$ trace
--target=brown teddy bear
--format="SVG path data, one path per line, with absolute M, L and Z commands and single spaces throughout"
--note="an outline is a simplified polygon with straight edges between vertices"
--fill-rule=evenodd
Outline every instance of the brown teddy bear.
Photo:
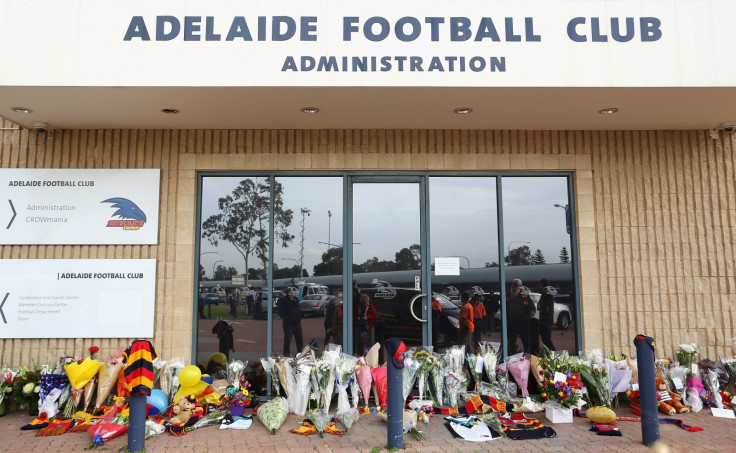
M 183 425 L 187 423 L 192 416 L 192 412 L 195 407 L 196 403 L 196 399 L 191 395 L 187 397 L 182 397 L 178 400 L 177 404 L 173 406 L 172 410 L 174 415 L 169 421 L 171 424 L 178 425 Z
M 661 377 L 656 377 L 656 382 L 658 405 L 658 410 L 663 413 L 669 415 L 673 415 L 677 413 L 687 413 L 691 412 L 690 408 L 681 403 L 682 398 L 679 394 L 669 391 L 665 379 Z

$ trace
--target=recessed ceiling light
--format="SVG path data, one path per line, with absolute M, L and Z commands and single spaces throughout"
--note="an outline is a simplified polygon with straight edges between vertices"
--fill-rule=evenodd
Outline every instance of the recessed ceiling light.
M 457 114 L 467 114 L 472 112 L 473 110 L 472 108 L 468 107 L 462 107 L 460 108 L 456 108 L 452 111 Z
M 171 114 L 175 114 L 179 113 L 179 110 L 174 108 L 165 108 L 161 110 L 164 113 Z
M 312 114 L 317 113 L 319 112 L 319 108 L 315 107 L 306 107 L 301 110 L 303 113 Z
M 604 108 L 598 111 L 600 112 L 597 113 L 604 114 L 613 114 L 617 112 L 618 112 L 619 109 L 614 107 L 610 107 L 608 108 Z
M 34 112 L 30 109 L 25 107 L 18 106 L 14 106 L 16 107 L 11 107 L 11 111 L 12 110 L 16 112 L 26 114 Z

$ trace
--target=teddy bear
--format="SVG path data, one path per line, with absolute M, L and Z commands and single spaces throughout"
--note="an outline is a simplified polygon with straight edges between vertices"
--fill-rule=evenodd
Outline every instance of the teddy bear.
M 669 391 L 665 379 L 661 377 L 656 377 L 656 384 L 658 405 L 658 410 L 663 413 L 669 415 L 673 415 L 677 413 L 687 413 L 691 412 L 690 408 L 681 403 L 682 397 L 677 393 Z
M 185 424 L 189 421 L 192 416 L 192 412 L 195 407 L 196 403 L 196 399 L 191 395 L 186 397 L 182 397 L 178 400 L 177 404 L 173 406 L 172 410 L 174 415 L 169 421 L 172 424 L 177 425 L 181 424 Z

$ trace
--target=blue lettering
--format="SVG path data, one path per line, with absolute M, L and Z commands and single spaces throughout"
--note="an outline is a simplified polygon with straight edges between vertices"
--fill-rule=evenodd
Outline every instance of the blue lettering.
M 221 41 L 221 35 L 213 33 L 214 27 L 214 16 L 206 16 L 206 36 L 205 41 Z
M 661 21 L 657 18 L 653 17 L 641 17 L 640 20 L 640 24 L 642 36 L 641 37 L 642 42 L 651 42 L 659 40 L 662 36 L 662 32 L 660 29 L 661 25 Z
M 634 21 L 633 17 L 628 17 L 625 19 L 626 25 L 626 34 L 621 36 L 620 29 L 620 25 L 619 18 L 611 18 L 611 34 L 614 40 L 618 42 L 627 42 L 632 40 L 634 36 L 635 32 L 634 25 Z
M 499 60 L 497 57 L 491 57 L 491 72 L 496 72 L 497 68 L 500 72 L 506 72 L 506 62 L 505 57 L 501 57 Z
M 157 16 L 156 25 L 156 41 L 169 41 L 174 39 L 179 34 L 181 26 L 179 21 L 176 17 L 172 16 Z M 171 25 L 171 31 L 168 33 L 165 32 L 165 27 L 167 23 Z
M 450 17 L 451 35 L 451 41 L 467 41 L 472 37 L 472 33 L 469 28 L 471 21 L 466 17 Z
M 295 35 L 296 29 L 296 23 L 292 17 L 286 16 L 274 16 L 272 19 L 272 41 L 285 41 L 291 39 Z M 283 33 L 281 33 L 282 24 L 286 24 L 286 31 Z
M 541 35 L 535 35 L 533 31 L 533 17 L 526 17 L 525 20 L 526 42 L 541 42 Z
M 252 41 L 252 37 L 247 25 L 245 18 L 241 16 L 234 17 L 229 31 L 226 38 L 226 41 L 232 41 L 236 38 L 239 37 L 246 41 Z
M 282 67 L 282 72 L 289 70 L 296 71 L 298 71 L 297 65 L 292 56 L 287 56 Z
M 310 34 L 310 32 L 316 32 L 316 27 L 317 17 L 311 16 L 301 16 L 301 22 L 300 41 L 316 41 L 317 39 L 316 34 Z
M 469 62 L 470 69 L 474 72 L 480 72 L 484 70 L 486 65 L 485 59 L 481 57 L 473 57 Z
M 416 40 L 419 36 L 421 32 L 421 25 L 418 19 L 411 17 L 403 17 L 397 21 L 396 26 L 395 32 L 398 39 L 404 42 L 412 41 Z M 412 26 L 412 34 L 404 34 L 404 25 L 409 24 Z
M 310 71 L 315 68 L 316 63 L 314 58 L 309 56 L 302 56 L 301 59 L 301 71 Z
M 439 57 L 432 57 L 432 59 L 428 68 L 428 72 L 430 72 L 436 70 L 444 73 L 444 69 L 441 63 L 441 61 Z
M 266 19 L 268 19 L 264 16 L 258 16 L 258 41 L 266 41 Z
M 606 35 L 600 33 L 600 19 L 596 17 L 591 18 L 592 42 L 607 42 L 608 40 Z
M 317 71 L 333 71 L 331 70 L 337 71 L 339 70 L 337 60 L 335 56 L 327 57 L 320 57 L 318 66 Z
M 390 71 L 392 67 L 391 62 L 391 57 L 385 56 L 381 58 L 381 72 L 385 72 Z
M 430 24 L 431 36 L 431 41 L 439 41 L 439 25 L 445 22 L 444 18 L 440 17 L 425 17 L 425 22 Z
M 422 64 L 423 60 L 421 57 L 417 57 L 413 56 L 410 59 L 410 71 L 413 72 L 417 71 L 419 72 L 423 72 Z
M 576 29 L 578 25 L 585 24 L 586 19 L 582 17 L 578 17 L 571 20 L 570 21 L 567 26 L 567 32 L 568 36 L 572 41 L 577 42 L 586 42 L 588 38 L 584 35 L 581 35 L 577 33 Z
M 185 16 L 184 21 L 184 41 L 200 41 L 200 36 L 193 33 L 200 31 L 200 27 L 199 22 L 201 22 L 201 16 Z
M 487 37 L 491 38 L 494 41 L 501 41 L 499 36 L 492 20 L 490 17 L 483 17 L 480 22 L 476 36 L 474 41 L 478 42 Z
M 150 41 L 150 37 L 146 27 L 145 22 L 142 16 L 133 16 L 130 23 L 128 28 L 124 37 L 124 41 L 130 41 L 134 38 L 140 38 L 144 41 Z
M 448 63 L 448 70 L 452 72 L 453 70 L 454 72 L 454 64 L 457 59 L 457 57 L 455 56 L 446 56 L 445 59 Z
M 359 31 L 359 27 L 356 25 L 359 21 L 359 17 L 354 17 L 343 17 L 343 41 L 351 41 L 352 33 Z
M 353 57 L 352 60 L 352 71 L 355 72 L 359 70 L 364 72 L 367 71 L 368 67 L 367 62 L 367 57 Z
M 505 24 L 506 42 L 521 42 L 521 36 L 513 33 L 513 18 L 507 17 L 505 20 Z M 484 63 L 485 66 L 485 60 Z
M 367 39 L 374 42 L 383 41 L 388 35 L 390 31 L 390 26 L 388 22 L 385 18 L 379 16 L 375 16 L 368 19 L 365 23 L 363 29 L 364 34 Z M 373 25 L 377 23 L 380 27 L 380 30 L 378 34 L 373 34 Z
M 403 64 L 407 57 L 403 56 L 397 56 L 393 58 L 397 61 L 398 65 L 398 69 L 399 71 L 403 71 Z

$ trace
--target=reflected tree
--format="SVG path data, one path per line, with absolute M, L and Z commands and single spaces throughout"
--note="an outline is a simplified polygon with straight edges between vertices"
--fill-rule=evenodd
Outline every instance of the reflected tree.
M 559 258 L 561 263 L 565 264 L 570 262 L 570 260 L 568 252 L 566 248 L 567 247 L 563 247 L 560 252 Z
M 332 247 L 327 252 L 322 254 L 322 262 L 314 266 L 313 271 L 314 276 L 340 275 L 342 274 L 343 258 L 343 247 Z
M 220 212 L 207 218 L 202 225 L 202 236 L 216 247 L 220 241 L 229 242 L 241 254 L 244 260 L 244 269 L 248 270 L 246 274 L 246 287 L 252 277 L 251 270 L 248 266 L 250 255 L 254 254 L 264 262 L 264 269 L 268 250 L 268 225 L 270 192 L 269 178 L 249 178 L 241 181 L 229 195 L 218 199 L 218 208 Z M 287 232 L 287 228 L 292 223 L 293 213 L 291 209 L 283 210 L 283 188 L 281 184 L 276 182 L 274 190 L 275 194 L 274 203 L 274 230 L 277 239 L 285 248 L 295 237 Z
M 510 250 L 508 256 L 504 257 L 505 263 L 510 266 L 521 265 L 532 265 L 532 255 L 529 247 L 525 245 Z
M 237 270 L 233 267 L 226 267 L 219 264 L 216 268 L 213 280 L 218 281 L 227 280 L 231 280 L 232 276 L 238 275 Z
M 532 257 L 532 263 L 533 265 L 537 265 L 546 264 L 545 258 L 541 250 L 542 249 L 537 249 Z

